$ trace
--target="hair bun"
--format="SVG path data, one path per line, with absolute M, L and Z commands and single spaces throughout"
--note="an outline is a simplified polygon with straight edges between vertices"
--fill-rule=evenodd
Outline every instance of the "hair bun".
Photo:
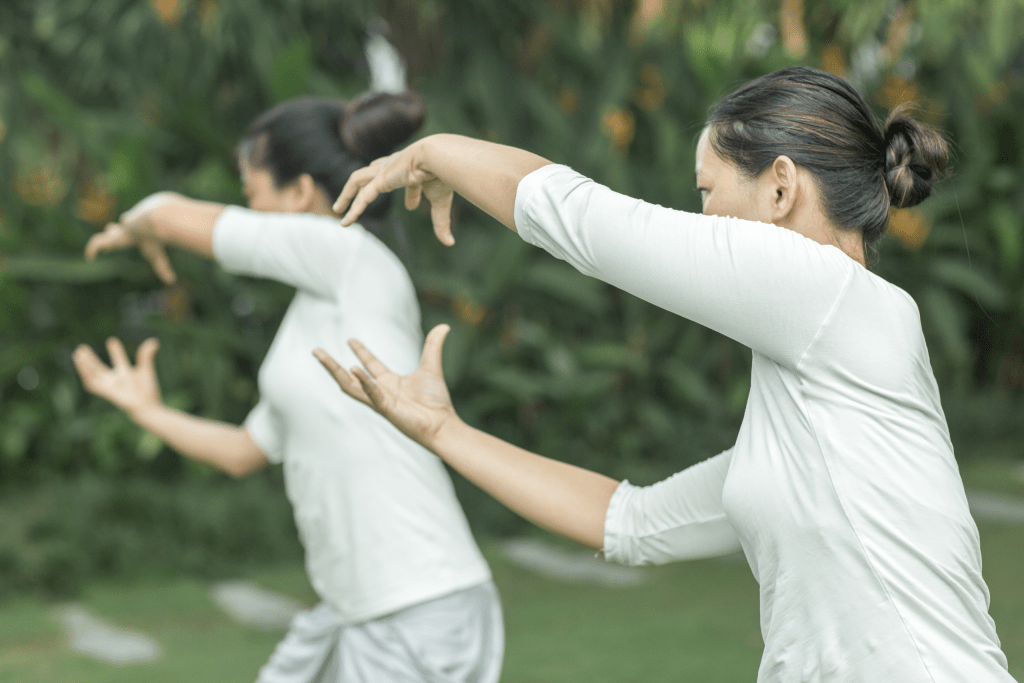
M 346 106 L 340 122 L 340 136 L 349 152 L 365 163 L 389 154 L 401 144 L 410 138 L 422 125 L 426 116 L 426 103 L 420 95 L 410 90 L 399 94 L 383 93 L 368 93 L 352 101 Z
M 885 122 L 884 136 L 885 148 L 884 171 L 891 206 L 898 208 L 912 207 L 924 201 L 930 194 L 934 183 L 946 171 L 949 153 L 947 143 L 940 133 L 933 128 L 916 120 L 907 113 L 911 106 L 908 102 L 894 109 Z

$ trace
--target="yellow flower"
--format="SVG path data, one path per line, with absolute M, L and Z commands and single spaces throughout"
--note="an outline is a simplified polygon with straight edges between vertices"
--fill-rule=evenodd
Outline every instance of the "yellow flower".
M 567 115 L 573 115 L 578 111 L 580 102 L 580 94 L 577 89 L 570 87 L 563 87 L 559 92 L 557 96 L 558 105 Z
M 916 84 L 912 81 L 906 81 L 890 74 L 879 89 L 877 96 L 878 101 L 887 108 L 893 108 L 906 102 L 915 101 L 918 96 L 918 89 Z
M 804 0 L 783 0 L 780 9 L 780 33 L 784 47 L 789 54 L 798 57 L 802 57 L 807 53 L 809 42 L 804 18 L 805 8 Z
M 920 247 L 926 239 L 930 231 L 930 226 L 924 217 L 918 211 L 911 209 L 893 209 L 890 214 L 889 231 L 908 249 L 914 250 Z
M 607 109 L 602 117 L 602 127 L 616 149 L 621 152 L 626 152 L 633 139 L 635 132 L 635 121 L 632 113 L 628 109 L 611 107 Z
M 452 301 L 452 310 L 458 319 L 472 326 L 476 326 L 480 324 L 486 315 L 486 308 L 479 304 L 463 296 L 455 296 Z
M 831 43 L 825 47 L 822 51 L 820 60 L 821 68 L 828 72 L 841 77 L 845 77 L 847 68 L 841 47 L 835 43 Z
M 115 203 L 114 199 L 104 184 L 97 179 L 93 179 L 78 196 L 76 213 L 80 218 L 101 227 L 112 220 Z
M 14 181 L 15 189 L 26 203 L 38 206 L 52 206 L 58 203 L 65 195 L 67 191 L 67 185 L 57 169 L 51 165 L 42 165 L 33 169 L 19 171 L 16 175 Z
M 162 23 L 168 27 L 176 26 L 179 22 L 183 11 L 180 0 L 150 0 L 150 4 Z
M 664 83 L 660 70 L 654 63 L 648 62 L 641 66 L 639 74 L 640 85 L 633 91 L 633 100 L 639 108 L 645 111 L 652 111 L 658 108 L 663 104 L 666 94 Z

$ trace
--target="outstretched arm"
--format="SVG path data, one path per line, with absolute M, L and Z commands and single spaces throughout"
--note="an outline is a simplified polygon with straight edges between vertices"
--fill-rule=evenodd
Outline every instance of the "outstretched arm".
M 369 405 L 390 420 L 404 433 L 435 453 L 456 470 L 518 514 L 537 525 L 594 549 L 603 548 L 605 519 L 610 500 L 619 483 L 606 476 L 529 452 L 468 426 L 455 413 L 443 376 L 440 352 L 449 327 L 442 325 L 433 329 L 427 337 L 420 367 L 411 375 L 399 376 L 390 371 L 356 340 L 349 341 L 351 346 L 370 374 L 357 367 L 347 371 L 321 348 L 313 353 L 335 378 L 345 393 Z
M 551 162 L 533 153 L 512 147 L 452 134 L 438 134 L 427 137 L 388 157 L 380 159 L 351 175 L 333 208 L 336 213 L 344 213 L 342 225 L 350 225 L 378 195 L 401 188 L 406 188 L 405 204 L 408 209 L 416 208 L 424 196 L 430 203 L 434 230 L 439 240 L 449 246 L 454 243 L 450 227 L 450 211 L 454 192 L 458 193 L 515 232 L 514 207 L 518 185 L 525 176 Z
M 90 347 L 81 344 L 75 351 L 73 359 L 85 387 L 88 391 L 109 401 L 126 412 L 136 423 L 155 434 L 182 455 L 218 468 L 235 477 L 241 477 L 268 465 L 268 460 L 244 427 L 196 417 L 163 405 L 154 367 L 154 358 L 159 346 L 156 339 L 148 339 L 139 346 L 136 365 L 132 366 L 121 342 L 114 337 L 106 341 L 113 367 L 105 365 Z
M 122 215 L 119 222 L 108 224 L 104 231 L 93 236 L 86 245 L 85 255 L 90 261 L 102 252 L 137 247 L 153 268 L 159 278 L 166 283 L 171 284 L 177 279 L 164 250 L 167 245 L 183 248 L 208 258 L 213 258 L 213 236 L 214 226 L 226 206 L 217 203 L 195 200 L 171 192 L 162 192 L 150 196 Z

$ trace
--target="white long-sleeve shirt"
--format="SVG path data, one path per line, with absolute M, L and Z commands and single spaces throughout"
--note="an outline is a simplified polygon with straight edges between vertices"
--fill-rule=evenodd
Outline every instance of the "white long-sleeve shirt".
M 214 227 L 214 254 L 228 272 L 275 279 L 298 288 L 258 374 L 260 401 L 244 422 L 254 440 L 272 462 L 283 463 L 285 484 L 306 555 L 306 566 L 313 588 L 348 623 L 360 622 L 488 581 L 491 573 L 476 545 L 441 460 L 405 436 L 372 409 L 344 395 L 310 352 L 322 346 L 346 368 L 360 364 L 347 345 L 348 338 L 359 338 L 392 370 L 405 375 L 418 367 L 422 343 L 419 309 L 412 284 L 402 264 L 384 245 L 358 225 L 344 228 L 331 218 L 304 214 L 270 214 L 229 206 Z
M 637 488 L 624 481 L 612 497 L 606 519 L 604 554 L 611 560 L 634 564 L 713 556 L 742 549 L 760 586 L 762 631 L 765 647 L 758 678 L 759 682 L 958 683 L 1012 682 L 988 609 L 989 594 L 982 577 L 978 530 L 970 516 L 915 305 L 909 295 L 865 269 L 842 252 L 776 226 L 672 210 L 620 195 L 560 165 L 540 168 L 520 182 L 514 207 L 518 234 L 586 273 L 739 341 L 753 350 L 751 390 L 740 430 L 733 448 L 651 487 Z

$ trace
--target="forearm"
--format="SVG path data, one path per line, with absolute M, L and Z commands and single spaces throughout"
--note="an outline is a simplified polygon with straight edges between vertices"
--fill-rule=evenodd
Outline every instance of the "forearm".
M 517 187 L 524 176 L 552 162 L 532 153 L 512 147 L 452 134 L 436 134 L 421 140 L 422 150 L 421 167 L 449 185 L 457 193 L 511 229 L 515 232 L 514 210 Z
M 149 211 L 149 218 L 152 222 L 156 238 L 164 244 L 186 249 L 204 257 L 213 258 L 213 240 L 214 226 L 226 206 L 222 204 L 191 199 L 180 195 L 176 195 Z
M 605 518 L 609 502 L 618 485 L 617 481 L 603 475 L 529 452 L 471 427 L 457 419 L 445 427 L 429 446 L 450 466 L 519 515 L 543 528 L 597 550 L 603 548 Z
M 240 477 L 255 471 L 268 464 L 266 457 L 254 442 L 244 427 L 198 417 L 161 405 L 129 414 L 136 423 L 160 437 L 166 444 L 181 454 L 192 459 L 217 468 L 235 477 Z

